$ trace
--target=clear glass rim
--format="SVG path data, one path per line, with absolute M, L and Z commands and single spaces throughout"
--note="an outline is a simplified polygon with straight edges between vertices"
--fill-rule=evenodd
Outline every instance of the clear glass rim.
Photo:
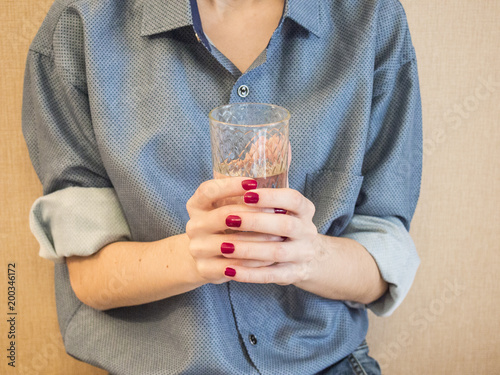
M 210 111 L 208 116 L 211 122 L 215 122 L 219 124 L 227 126 L 242 127 L 265 127 L 269 126 L 283 122 L 289 121 L 291 115 L 289 111 L 285 108 L 281 106 L 273 104 L 268 103 L 246 102 L 242 102 L 238 103 L 232 103 L 223 105 L 215 108 Z M 245 125 L 238 124 L 228 123 L 220 121 L 214 118 L 212 114 L 215 111 L 220 109 L 224 107 L 234 106 L 235 105 L 260 105 L 270 107 L 274 107 L 284 111 L 286 114 L 285 118 L 279 121 L 261 124 L 243 124 Z

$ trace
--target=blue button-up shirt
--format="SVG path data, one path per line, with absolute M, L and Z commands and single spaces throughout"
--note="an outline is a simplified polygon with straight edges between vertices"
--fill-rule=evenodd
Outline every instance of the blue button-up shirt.
M 245 73 L 237 72 L 216 48 L 207 49 L 194 35 L 189 1 L 143 0 L 56 0 L 31 46 L 27 60 L 23 107 L 23 130 L 32 163 L 43 186 L 43 195 L 33 204 L 29 223 L 40 244 L 40 255 L 54 260 L 58 317 L 67 352 L 75 357 L 108 370 L 112 374 L 315 374 L 345 357 L 361 343 L 368 329 L 367 307 L 379 315 L 388 315 L 400 304 L 409 289 L 420 261 L 408 232 L 419 194 L 422 150 L 421 112 L 416 59 L 403 9 L 397 0 L 287 0 L 282 18 L 265 51 Z M 202 182 L 212 177 L 208 113 L 214 106 L 241 101 L 274 103 L 291 111 L 290 134 L 293 156 L 289 175 L 290 187 L 298 190 L 317 206 L 313 221 L 321 234 L 352 238 L 361 243 L 374 258 L 390 290 L 369 306 L 323 298 L 295 287 L 231 282 L 219 285 L 207 284 L 187 293 L 143 305 L 98 311 L 78 301 L 71 288 L 64 256 L 93 253 L 112 241 L 153 241 L 183 233 L 189 217 L 184 204 Z M 248 86 L 248 96 L 239 97 L 238 88 Z M 118 282 L 134 282 L 125 275 L 115 275 Z

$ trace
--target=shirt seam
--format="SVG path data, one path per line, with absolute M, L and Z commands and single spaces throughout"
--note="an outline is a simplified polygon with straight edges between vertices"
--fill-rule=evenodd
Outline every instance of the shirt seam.
M 52 57 L 53 56 L 54 46 L 54 38 L 55 30 L 57 27 L 64 12 L 76 3 L 86 1 L 84 0 L 75 0 L 71 2 L 65 5 L 65 6 L 60 12 L 57 18 L 54 22 L 54 24 L 51 30 L 50 31 L 50 44 L 49 46 L 45 46 L 50 53 L 51 54 L 47 54 L 41 51 L 39 51 L 30 46 L 28 51 L 32 51 L 48 57 Z
M 374 86 L 372 98 L 372 102 L 374 101 L 373 100 L 381 95 L 383 95 L 389 91 L 393 89 L 393 84 L 395 79 L 393 78 L 382 83 L 382 87 L 378 89 Z M 414 56 L 408 60 L 400 63 L 396 69 L 394 69 L 394 75 L 398 75 L 396 74 L 407 64 L 416 62 L 416 57 Z
M 409 27 L 406 18 L 406 14 L 403 7 L 402 7 L 401 3 L 399 3 L 403 13 L 405 14 L 406 25 L 405 28 L 404 40 L 403 44 L 407 41 L 411 47 L 411 51 L 406 51 L 403 46 L 403 49 L 401 53 L 400 60 L 400 64 L 399 68 L 400 68 L 408 62 L 412 60 L 416 59 L 416 54 L 414 46 L 412 42 Z
M 54 64 L 55 69 L 59 68 L 69 75 L 73 77 L 73 74 L 71 73 L 63 67 L 61 66 L 56 66 L 53 55 L 48 55 L 38 51 L 30 48 L 29 51 L 40 56 L 50 59 L 49 63 Z M 89 94 L 71 82 L 69 82 L 63 77 L 60 78 L 68 83 L 67 84 L 84 95 L 86 96 Z M 74 78 L 74 82 L 77 83 L 87 86 L 87 81 L 83 81 L 75 77 Z
M 71 82 L 64 78 L 64 76 L 60 76 L 60 78 L 63 82 L 67 84 L 67 86 L 63 88 L 67 95 L 73 95 L 68 90 L 72 89 L 84 96 L 88 99 L 88 93 L 76 86 Z M 54 56 L 48 56 L 42 53 L 40 53 L 35 50 L 30 50 L 34 56 L 35 55 L 49 59 L 49 63 L 53 65 L 53 69 L 57 71 L 58 65 L 57 67 L 54 60 Z M 93 125 L 91 120 L 91 130 L 94 143 L 97 145 L 97 139 Z M 106 179 L 111 183 L 110 187 L 114 187 L 106 170 L 105 169 L 106 175 L 99 175 L 103 178 Z M 36 149 L 38 155 L 40 149 L 38 141 L 39 139 L 37 135 L 36 142 Z M 60 69 L 72 76 L 64 67 L 60 67 Z M 82 81 L 78 82 L 86 86 L 87 82 Z M 104 163 L 101 156 L 101 162 L 105 170 Z M 75 81 L 78 81 L 78 78 L 75 78 Z M 36 129 L 37 134 L 38 134 L 38 129 Z M 45 194 L 45 187 L 44 189 L 44 196 Z
M 53 56 L 50 54 L 44 53 L 46 52 L 39 51 L 31 47 L 27 50 L 30 52 L 36 53 L 36 54 L 50 58 Z
M 403 66 L 409 62 L 416 60 L 416 56 L 415 49 L 410 39 L 410 43 L 412 48 L 410 54 L 406 54 L 403 49 L 399 52 L 400 56 L 398 60 L 399 64 L 394 70 L 399 71 Z M 380 9 L 383 0 L 378 3 L 375 30 L 375 46 L 378 46 L 380 42 L 379 36 L 382 35 L 379 33 L 380 25 Z M 406 24 L 404 34 L 404 41 L 409 37 L 409 29 L 408 25 L 405 11 L 403 6 L 399 0 L 395 0 L 400 8 L 404 15 L 405 23 Z M 383 89 L 382 93 L 386 91 Z
M 79 301 L 79 305 L 75 308 L 71 315 L 68 319 L 66 324 L 64 328 L 64 334 L 63 339 L 64 343 L 66 341 L 67 331 L 71 323 L 78 312 L 83 306 L 85 304 L 81 301 Z

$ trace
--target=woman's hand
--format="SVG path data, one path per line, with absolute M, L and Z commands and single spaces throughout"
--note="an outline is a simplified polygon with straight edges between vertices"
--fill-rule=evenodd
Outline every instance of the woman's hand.
M 257 283 L 274 283 L 282 285 L 295 284 L 307 279 L 310 273 L 312 260 L 320 258 L 316 255 L 323 246 L 316 227 L 312 221 L 315 210 L 315 205 L 296 190 L 287 188 L 283 189 L 257 189 L 246 192 L 244 196 L 246 207 L 263 209 L 265 211 L 243 210 L 236 211 L 228 207 L 226 221 L 230 228 L 286 238 L 283 242 L 249 242 L 244 238 L 232 240 L 228 238 L 223 240 L 232 244 L 234 251 L 223 255 L 231 262 L 226 263 L 230 269 L 228 273 L 232 279 L 242 282 Z M 243 259 L 250 259 L 276 263 L 268 267 L 250 268 L 238 262 Z M 280 215 L 275 213 L 287 213 Z
M 272 209 L 240 204 L 220 205 L 224 202 L 239 202 L 246 190 L 255 189 L 257 182 L 241 177 L 226 178 L 210 180 L 202 183 L 187 203 L 186 207 L 190 218 L 186 226 L 186 233 L 190 240 L 189 251 L 195 262 L 199 274 L 206 282 L 217 284 L 229 281 L 224 273 L 229 265 L 241 267 L 250 270 L 255 270 L 259 267 L 266 266 L 274 263 L 273 260 L 260 260 L 252 257 L 248 258 L 230 259 L 226 258 L 224 252 L 230 251 L 230 244 L 265 244 L 264 247 L 284 241 L 280 235 L 238 232 L 227 234 L 227 229 L 231 229 L 226 224 L 227 217 L 236 213 L 240 215 L 253 213 L 267 215 L 265 212 L 275 213 Z

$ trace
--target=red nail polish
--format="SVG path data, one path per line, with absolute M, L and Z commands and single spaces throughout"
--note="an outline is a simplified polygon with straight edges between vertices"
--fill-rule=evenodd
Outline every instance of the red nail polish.
M 240 227 L 241 225 L 241 219 L 239 216 L 233 215 L 229 215 L 226 219 L 226 225 L 229 227 Z
M 286 214 L 287 212 L 287 210 L 282 209 L 278 208 L 274 208 L 274 212 L 277 214 Z
M 242 181 L 242 186 L 244 190 L 249 190 L 256 189 L 257 187 L 257 181 L 252 179 L 248 179 L 250 180 L 246 180 Z
M 236 270 L 232 269 L 234 268 L 227 267 L 225 270 L 225 275 L 227 276 L 234 277 L 236 274 Z
M 233 244 L 231 243 L 227 243 L 225 242 L 221 244 L 221 252 L 225 254 L 233 253 L 235 248 Z
M 246 203 L 253 204 L 258 203 L 259 199 L 259 195 L 257 193 L 251 192 L 246 192 L 244 196 L 244 202 Z

